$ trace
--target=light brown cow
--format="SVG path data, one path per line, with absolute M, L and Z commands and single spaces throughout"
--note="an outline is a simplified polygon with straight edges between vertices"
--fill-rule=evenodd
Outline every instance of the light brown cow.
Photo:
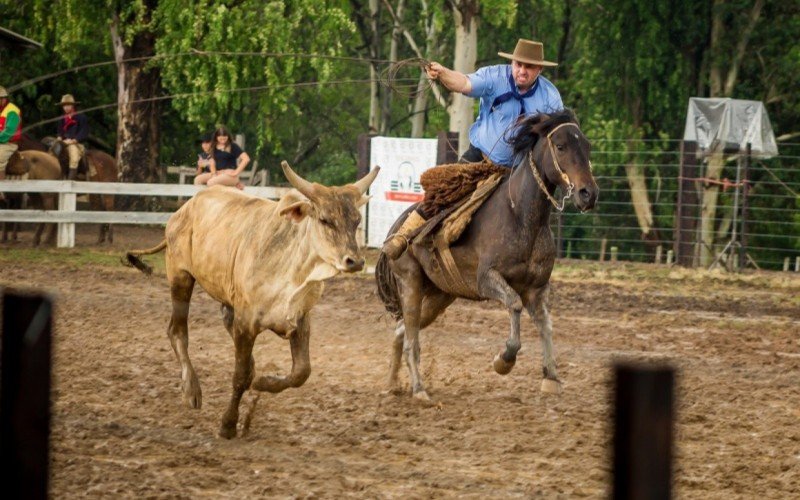
M 377 168 L 356 183 L 340 187 L 328 187 L 303 180 L 283 161 L 282 166 L 288 180 L 295 188 L 276 202 L 255 197 L 229 187 L 215 186 L 200 192 L 176 212 L 167 223 L 165 241 L 152 249 L 131 251 L 127 255 L 128 262 L 147 273 L 151 269 L 137 257 L 166 249 L 166 273 L 170 285 L 173 309 L 168 331 L 170 342 L 181 365 L 183 399 L 191 408 L 200 408 L 202 399 L 199 381 L 188 355 L 188 309 L 195 281 L 222 305 L 223 323 L 234 341 L 235 363 L 231 401 L 222 419 L 219 435 L 225 438 L 235 437 L 241 397 L 247 388 L 275 393 L 302 385 L 310 375 L 309 347 L 310 327 L 309 312 L 322 295 L 324 281 L 342 272 L 354 272 L 363 269 L 364 259 L 354 237 L 361 218 L 358 208 L 367 201 L 366 191 L 377 175 Z M 286 377 L 262 376 L 256 378 L 252 349 L 257 335 L 264 330 L 270 330 L 290 341 L 293 364 L 291 373 Z

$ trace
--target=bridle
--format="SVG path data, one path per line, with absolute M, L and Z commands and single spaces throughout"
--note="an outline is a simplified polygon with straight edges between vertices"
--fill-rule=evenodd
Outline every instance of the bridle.
M 571 122 L 567 122 L 559 125 L 550 131 L 546 137 L 552 160 L 556 171 L 560 176 L 563 182 L 567 187 L 567 191 L 560 203 L 551 195 L 544 182 L 533 158 L 533 147 L 528 155 L 529 165 L 536 181 L 543 192 L 556 210 L 560 212 L 564 210 L 567 201 L 571 196 L 574 189 L 574 184 L 560 166 L 557 159 L 554 145 L 550 137 L 562 127 L 571 126 L 579 128 L 577 124 Z M 589 162 L 589 167 L 591 172 L 591 162 Z

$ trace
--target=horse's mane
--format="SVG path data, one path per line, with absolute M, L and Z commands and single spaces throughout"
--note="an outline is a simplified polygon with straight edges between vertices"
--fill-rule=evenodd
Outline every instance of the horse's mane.
M 522 153 L 526 153 L 534 147 L 540 137 L 545 135 L 551 130 L 557 126 L 564 123 L 579 123 L 574 113 L 571 109 L 565 108 L 563 110 L 553 113 L 540 113 L 526 118 L 518 123 L 516 132 L 509 142 L 513 149 L 515 158 Z

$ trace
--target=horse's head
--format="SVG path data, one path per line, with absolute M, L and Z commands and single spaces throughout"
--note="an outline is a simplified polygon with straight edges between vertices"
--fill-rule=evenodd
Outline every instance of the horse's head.
M 516 154 L 527 150 L 528 154 L 522 161 L 524 166 L 530 164 L 535 176 L 542 175 L 549 185 L 560 186 L 567 196 L 571 196 L 574 204 L 581 212 L 594 208 L 599 194 L 599 189 L 593 176 L 589 157 L 591 146 L 588 140 L 581 130 L 573 113 L 567 110 L 552 114 L 541 114 L 525 119 L 521 124 L 520 130 L 512 142 Z M 559 209 L 564 207 L 553 203 Z M 547 195 L 552 198 L 548 190 Z

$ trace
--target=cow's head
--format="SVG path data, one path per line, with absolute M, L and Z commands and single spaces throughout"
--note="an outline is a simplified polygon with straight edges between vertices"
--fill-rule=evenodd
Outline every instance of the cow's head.
M 369 198 L 365 193 L 378 174 L 379 167 L 375 168 L 366 176 L 353 184 L 329 187 L 307 181 L 294 172 L 284 160 L 282 167 L 287 179 L 306 199 L 299 200 L 281 209 L 280 214 L 298 224 L 308 218 L 310 243 L 322 259 L 340 271 L 355 272 L 363 269 L 364 259 L 356 241 L 356 231 L 361 219 L 359 207 L 365 204 Z

